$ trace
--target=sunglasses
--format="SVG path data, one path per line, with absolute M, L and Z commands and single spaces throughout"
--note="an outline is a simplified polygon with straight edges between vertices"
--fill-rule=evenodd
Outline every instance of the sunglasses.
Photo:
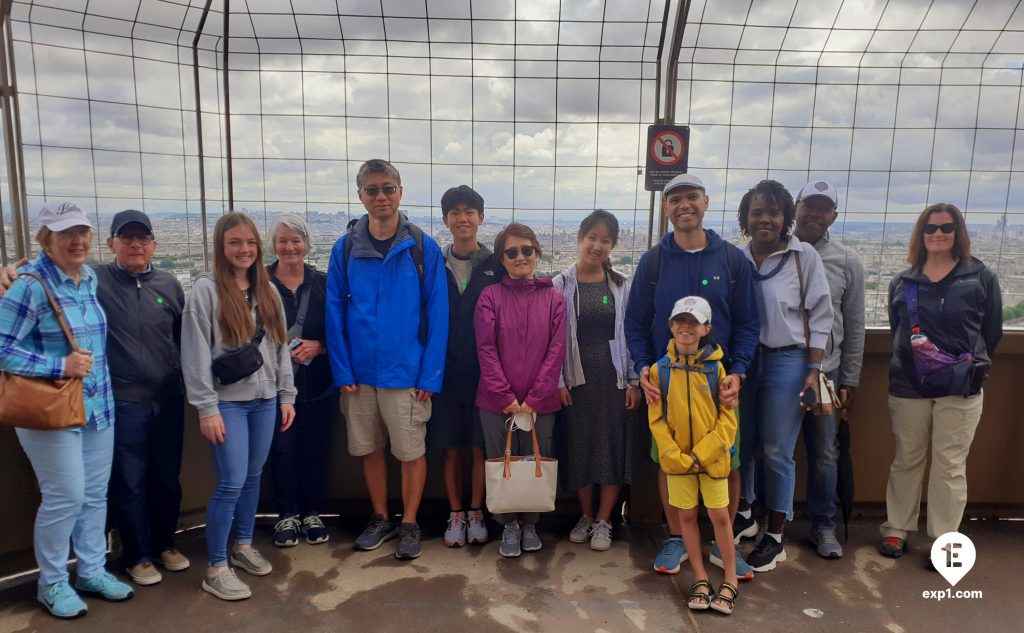
M 531 246 L 524 246 L 522 247 L 516 247 L 505 249 L 503 252 L 508 259 L 513 260 L 519 257 L 520 251 L 522 252 L 523 257 L 528 258 L 533 256 L 535 252 L 535 247 Z
M 400 187 L 392 185 L 386 185 L 382 187 L 375 186 L 362 188 L 358 190 L 369 197 L 377 197 L 382 191 L 387 196 L 394 195 Z
M 930 223 L 925 225 L 922 231 L 926 234 L 931 235 L 941 230 L 942 234 L 953 234 L 956 230 L 956 223 L 946 223 L 939 225 Z

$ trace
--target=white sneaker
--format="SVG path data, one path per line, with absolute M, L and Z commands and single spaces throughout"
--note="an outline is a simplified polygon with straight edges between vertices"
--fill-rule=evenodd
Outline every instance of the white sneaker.
M 580 518 L 575 526 L 570 532 L 569 538 L 572 543 L 585 543 L 590 537 L 592 528 L 595 523 L 593 519 L 584 513 Z
M 591 530 L 590 546 L 592 550 L 599 551 L 605 551 L 609 549 L 612 543 L 612 526 L 609 521 L 602 520 L 595 523 Z

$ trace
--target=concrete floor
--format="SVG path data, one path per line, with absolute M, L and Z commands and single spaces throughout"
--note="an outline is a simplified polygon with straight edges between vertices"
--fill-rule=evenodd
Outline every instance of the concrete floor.
M 929 543 L 915 541 L 910 552 L 898 561 L 881 557 L 876 551 L 877 521 L 865 520 L 852 524 L 844 558 L 836 561 L 821 560 L 803 540 L 807 526 L 799 521 L 788 529 L 787 562 L 743 585 L 735 614 L 728 618 L 712 612 L 692 613 L 685 608 L 684 597 L 692 580 L 688 564 L 677 577 L 655 574 L 649 566 L 661 540 L 657 533 L 619 528 L 611 551 L 599 553 L 546 532 L 544 550 L 515 559 L 501 559 L 494 541 L 482 547 L 445 549 L 436 530 L 426 533 L 424 556 L 414 562 L 395 561 L 393 541 L 374 552 L 353 552 L 354 528 L 334 528 L 329 544 L 279 549 L 270 545 L 270 527 L 259 528 L 257 543 L 276 569 L 264 578 L 243 577 L 254 590 L 251 600 L 225 603 L 200 590 L 205 548 L 200 530 L 183 535 L 178 545 L 193 561 L 193 568 L 181 573 L 165 573 L 163 584 L 137 588 L 135 599 L 118 605 L 89 599 L 90 615 L 71 622 L 56 621 L 35 605 L 33 581 L 0 588 L 0 632 L 204 632 L 363 631 L 416 633 L 473 631 L 504 632 L 753 631 L 759 633 L 807 631 L 852 631 L 906 633 L 921 631 L 1024 631 L 1024 601 L 1013 597 L 1021 587 L 1016 567 L 1024 558 L 1024 522 L 970 521 L 962 529 L 976 542 L 977 565 L 953 590 L 982 590 L 983 599 L 925 600 L 922 591 L 948 589 L 948 582 L 923 566 Z M 711 566 L 712 583 L 721 581 L 720 570 Z

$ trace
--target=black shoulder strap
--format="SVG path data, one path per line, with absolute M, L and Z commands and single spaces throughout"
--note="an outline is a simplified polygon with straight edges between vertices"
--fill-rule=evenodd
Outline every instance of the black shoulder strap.
M 660 268 L 660 244 L 655 244 L 648 252 L 645 264 L 645 276 L 649 284 L 656 286 L 659 278 Z

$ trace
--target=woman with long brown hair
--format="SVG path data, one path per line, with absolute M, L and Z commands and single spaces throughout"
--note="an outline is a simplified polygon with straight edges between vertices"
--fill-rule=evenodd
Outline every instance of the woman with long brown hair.
M 214 229 L 214 273 L 196 279 L 185 305 L 182 330 L 182 362 L 188 400 L 198 409 L 201 433 L 209 440 L 218 482 L 206 510 L 209 565 L 202 588 L 223 600 L 240 600 L 251 596 L 248 586 L 237 578 L 228 566 L 228 542 L 233 522 L 236 545 L 229 563 L 259 577 L 273 571 L 269 562 L 251 545 L 263 466 L 270 450 L 278 407 L 282 416 L 281 432 L 288 430 L 294 418 L 295 391 L 281 299 L 264 268 L 262 246 L 255 223 L 244 213 L 228 212 L 219 219 Z
M 926 528 L 930 539 L 959 529 L 967 499 L 966 460 L 983 409 L 982 385 L 1002 333 L 1001 291 L 995 274 L 970 254 L 970 239 L 962 213 L 955 205 L 940 203 L 928 206 L 919 217 L 912 233 L 907 260 L 911 267 L 898 274 L 889 286 L 889 317 L 894 350 L 890 363 L 889 403 L 896 450 L 887 485 L 887 521 L 880 527 L 884 538 L 878 549 L 886 557 L 897 558 L 907 549 L 907 537 L 918 529 L 920 503 L 927 455 L 931 451 Z

